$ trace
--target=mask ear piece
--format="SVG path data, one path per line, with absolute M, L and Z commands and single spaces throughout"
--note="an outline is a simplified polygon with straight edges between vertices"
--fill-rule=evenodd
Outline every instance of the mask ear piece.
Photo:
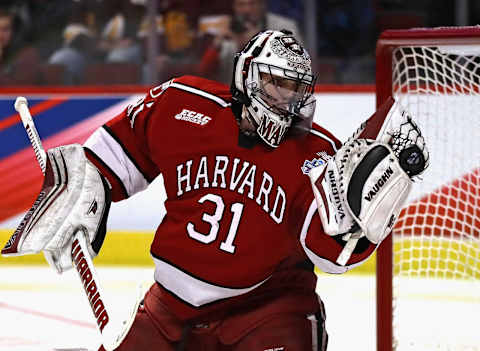
M 234 71 L 232 77 L 231 88 L 230 88 L 232 95 L 233 99 L 246 106 L 250 106 L 251 102 L 247 95 L 237 88 L 236 83 L 236 74 L 238 62 L 241 55 L 241 53 L 237 53 L 234 57 L 233 68 L 234 66 Z

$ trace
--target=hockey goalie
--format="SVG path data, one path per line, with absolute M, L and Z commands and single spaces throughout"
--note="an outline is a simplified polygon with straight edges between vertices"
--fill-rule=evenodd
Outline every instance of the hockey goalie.
M 364 262 L 390 233 L 414 181 L 428 166 L 429 155 L 421 132 L 407 111 L 391 98 L 342 145 L 330 132 L 312 122 L 315 109 L 314 80 L 309 54 L 290 32 L 266 30 L 253 37 L 234 59 L 234 70 L 231 88 L 193 75 L 175 78 L 148 91 L 144 97 L 93 133 L 84 145 L 68 145 L 49 150 L 45 182 L 39 197 L 3 253 L 18 254 L 49 251 L 52 265 L 60 272 L 72 266 L 70 253 L 73 233 L 80 228 L 89 236 L 89 254 L 93 257 L 101 250 L 110 200 L 122 201 L 143 190 L 159 175 L 163 175 L 167 198 L 165 205 L 167 214 L 157 229 L 150 251 L 155 266 L 154 283 L 144 297 L 131 321 L 126 322 L 117 350 L 282 350 L 297 351 L 326 350 L 328 341 L 320 285 L 317 294 L 314 267 L 329 273 L 342 273 Z

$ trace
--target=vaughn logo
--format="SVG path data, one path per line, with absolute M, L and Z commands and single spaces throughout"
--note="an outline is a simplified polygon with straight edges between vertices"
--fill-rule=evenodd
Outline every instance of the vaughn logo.
M 333 197 L 335 208 L 337 209 L 335 217 L 338 224 L 345 216 L 345 211 L 343 207 L 343 202 L 341 198 L 340 197 L 340 190 L 339 190 L 335 175 L 333 170 L 329 170 L 328 173 L 328 180 L 330 184 L 331 194 Z
M 383 186 L 387 183 L 388 179 L 392 176 L 394 172 L 391 167 L 388 167 L 377 181 L 373 187 L 369 190 L 367 195 L 364 197 L 366 201 L 371 201 L 378 193 Z
M 303 166 L 301 166 L 301 170 L 303 174 L 308 175 L 313 168 L 319 167 L 326 164 L 326 163 L 331 157 L 325 152 L 319 152 L 315 154 L 320 157 L 319 158 L 315 158 L 312 160 L 305 160 Z
M 204 115 L 204 114 L 193 111 L 187 109 L 183 109 L 182 112 L 181 112 L 176 115 L 175 114 L 175 119 L 189 122 L 200 125 L 206 125 L 211 119 L 212 118 Z

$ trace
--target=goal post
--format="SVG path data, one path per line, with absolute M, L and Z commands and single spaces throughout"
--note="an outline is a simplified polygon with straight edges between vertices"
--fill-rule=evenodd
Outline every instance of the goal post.
M 409 112 L 422 130 L 430 153 L 430 167 L 415 186 L 390 236 L 380 246 L 377 252 L 377 351 L 404 350 L 480 350 L 480 336 L 477 323 L 480 312 L 480 26 L 470 27 L 448 27 L 385 31 L 378 38 L 376 50 L 376 103 L 378 108 L 391 95 Z

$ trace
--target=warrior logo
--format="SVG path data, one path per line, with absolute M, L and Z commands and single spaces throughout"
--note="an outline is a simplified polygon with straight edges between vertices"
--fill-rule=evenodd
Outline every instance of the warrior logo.
M 337 209 L 336 218 L 337 222 L 340 222 L 345 216 L 345 211 L 343 208 L 343 202 L 341 198 L 340 197 L 340 191 L 337 184 L 336 178 L 334 173 L 332 170 L 328 171 L 328 179 L 330 183 L 331 192 L 331 196 L 333 197 L 335 208 Z
M 78 239 L 75 239 L 72 245 L 71 253 L 73 263 L 81 279 L 90 304 L 94 313 L 99 329 L 102 331 L 109 321 L 109 316 L 103 302 L 93 275 L 86 260 Z

